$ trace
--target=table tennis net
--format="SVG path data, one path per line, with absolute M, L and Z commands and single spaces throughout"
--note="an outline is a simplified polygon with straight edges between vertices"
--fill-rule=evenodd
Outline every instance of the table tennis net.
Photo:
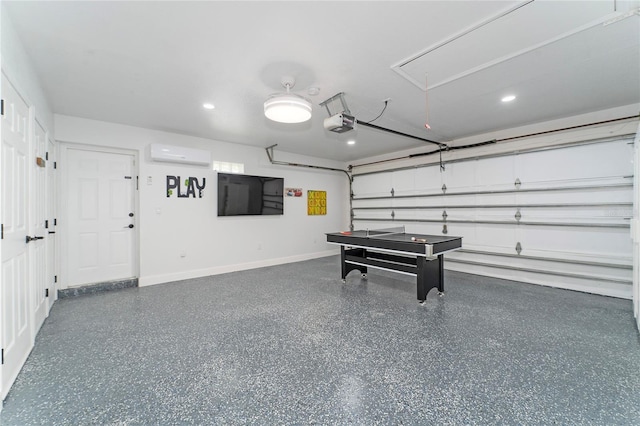
M 369 238 L 383 238 L 386 236 L 397 234 L 405 234 L 405 225 L 396 227 L 381 229 L 372 230 L 368 229 L 366 231 L 366 236 Z

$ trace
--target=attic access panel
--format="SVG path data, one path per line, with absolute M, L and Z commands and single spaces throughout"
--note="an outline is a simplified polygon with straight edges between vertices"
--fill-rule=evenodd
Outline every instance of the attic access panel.
M 463 30 L 449 38 L 432 45 L 423 51 L 392 66 L 393 70 L 422 90 L 426 91 L 426 72 L 428 72 L 429 89 L 445 84 L 568 36 L 602 22 L 615 11 L 615 0 L 593 2 L 564 2 L 532 1 L 524 2 L 474 26 Z

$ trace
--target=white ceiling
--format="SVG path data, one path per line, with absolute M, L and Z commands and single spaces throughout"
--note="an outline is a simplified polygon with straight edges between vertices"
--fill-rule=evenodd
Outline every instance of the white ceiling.
M 382 111 L 384 99 L 391 98 L 387 110 L 374 124 L 425 138 L 444 142 L 470 135 L 640 102 L 640 17 L 637 12 L 638 2 L 604 1 L 441 1 L 273 2 L 269 1 L 159 2 L 41 2 L 3 1 L 6 9 L 33 63 L 53 112 L 264 147 L 278 143 L 278 150 L 343 161 L 347 161 L 424 145 L 424 142 L 362 127 L 340 135 L 324 130 L 323 121 L 328 115 L 319 103 L 342 91 L 351 111 L 359 121 L 370 121 Z M 313 100 L 313 119 L 303 124 L 278 124 L 263 116 L 263 103 L 269 94 L 282 91 L 280 79 L 291 74 L 297 81 L 293 91 Z M 518 96 L 514 102 L 504 105 L 499 99 L 510 92 Z M 216 104 L 212 112 L 201 108 L 204 101 Z M 316 97 L 306 94 L 310 86 L 321 89 Z M 351 138 L 358 140 L 354 146 L 345 144 Z M 427 106 L 430 130 L 426 130 Z M 424 92 L 425 76 L 430 90 Z

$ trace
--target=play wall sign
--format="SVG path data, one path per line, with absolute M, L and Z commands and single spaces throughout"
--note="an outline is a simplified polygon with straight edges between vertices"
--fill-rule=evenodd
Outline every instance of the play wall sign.
M 202 198 L 206 182 L 206 178 L 201 178 L 202 184 L 196 177 L 188 177 L 181 183 L 181 176 L 174 176 L 166 175 L 166 182 L 167 198 L 175 195 L 179 198 Z

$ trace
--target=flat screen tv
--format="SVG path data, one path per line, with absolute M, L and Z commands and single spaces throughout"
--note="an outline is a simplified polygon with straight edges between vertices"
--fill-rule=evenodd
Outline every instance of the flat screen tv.
M 237 174 L 218 173 L 218 216 L 266 215 L 283 215 L 283 208 L 284 178 L 280 178 Z

